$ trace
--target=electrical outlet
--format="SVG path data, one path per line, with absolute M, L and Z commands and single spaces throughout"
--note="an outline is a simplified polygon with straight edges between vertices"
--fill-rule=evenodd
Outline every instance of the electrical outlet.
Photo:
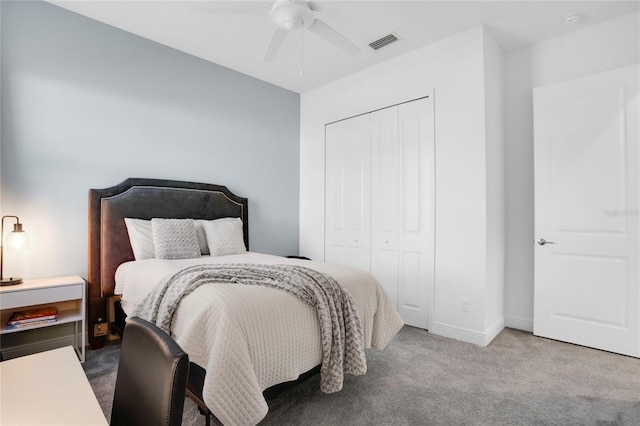
M 470 310 L 470 300 L 467 298 L 463 298 L 462 301 L 462 311 L 465 312 L 469 312 Z
M 94 325 L 94 336 L 96 337 L 103 336 L 107 335 L 108 331 L 108 324 L 106 323 L 98 323 Z

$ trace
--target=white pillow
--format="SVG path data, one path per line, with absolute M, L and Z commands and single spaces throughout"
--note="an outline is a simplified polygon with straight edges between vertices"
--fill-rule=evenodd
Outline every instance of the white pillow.
M 128 232 L 135 259 L 139 260 L 155 258 L 155 247 L 154 249 L 151 227 L 151 220 L 129 218 L 125 218 L 125 222 Z M 195 225 L 197 238 L 201 254 L 206 255 L 210 254 L 207 242 L 206 234 L 203 225 L 203 223 L 212 221 L 199 219 L 194 221 Z M 223 221 L 228 221 L 241 220 L 238 218 L 223 218 L 216 220 Z
M 243 226 L 241 218 L 224 218 L 210 221 L 203 221 L 202 224 L 206 235 L 207 243 L 211 256 L 217 256 L 237 254 L 246 252 L 243 236 Z
M 165 219 L 153 218 L 151 221 L 151 226 L 155 257 L 159 259 L 181 259 L 196 258 L 200 256 L 200 249 L 197 238 L 194 219 Z
M 201 254 L 204 255 L 209 255 L 209 249 L 207 244 L 206 235 L 203 226 L 203 222 L 207 222 L 207 220 L 195 220 L 196 233 Z
M 142 219 L 124 218 L 135 260 L 139 260 L 155 258 L 155 254 L 152 236 L 151 225 L 151 221 Z

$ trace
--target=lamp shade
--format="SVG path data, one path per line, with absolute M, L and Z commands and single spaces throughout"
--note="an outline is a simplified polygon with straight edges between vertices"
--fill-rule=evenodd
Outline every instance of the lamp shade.
M 7 235 L 6 240 L 6 247 L 7 251 L 21 251 L 29 249 L 29 241 L 27 233 L 22 230 L 22 224 L 14 224 L 14 230 Z

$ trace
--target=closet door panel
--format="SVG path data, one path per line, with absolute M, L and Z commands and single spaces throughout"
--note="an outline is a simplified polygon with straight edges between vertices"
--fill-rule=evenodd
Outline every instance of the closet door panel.
M 396 307 L 398 300 L 398 208 L 399 163 L 398 146 L 398 107 L 396 106 L 371 113 L 372 132 L 371 137 L 371 155 L 372 159 L 371 172 L 371 273 L 380 282 Z
M 371 199 L 370 167 L 371 163 L 371 116 L 367 114 L 346 120 L 348 144 L 347 152 L 346 175 L 347 189 L 344 195 L 344 201 L 347 217 L 347 250 L 344 264 L 370 272 L 370 233 Z
M 347 232 L 344 199 L 345 200 L 347 160 L 348 135 L 346 122 L 342 121 L 326 126 L 325 154 L 326 160 L 325 219 L 325 261 L 335 263 L 342 263 L 346 253 Z
M 423 328 L 428 328 L 429 302 L 433 293 L 434 261 L 434 146 L 433 109 L 431 97 L 399 105 L 399 170 L 400 174 L 399 197 L 399 206 L 400 210 L 398 240 L 399 259 L 398 310 L 407 324 Z
M 370 160 L 370 116 L 366 115 L 326 125 L 325 154 L 326 158 L 325 241 L 325 261 L 338 263 L 370 271 Z

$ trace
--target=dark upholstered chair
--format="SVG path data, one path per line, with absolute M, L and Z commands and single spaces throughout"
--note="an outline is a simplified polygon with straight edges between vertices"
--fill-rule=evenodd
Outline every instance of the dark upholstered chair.
M 134 316 L 128 320 L 121 347 L 110 425 L 119 426 L 123 425 L 132 426 L 142 425 L 167 426 L 181 425 L 186 387 L 189 371 L 189 358 L 177 343 L 155 325 Z

